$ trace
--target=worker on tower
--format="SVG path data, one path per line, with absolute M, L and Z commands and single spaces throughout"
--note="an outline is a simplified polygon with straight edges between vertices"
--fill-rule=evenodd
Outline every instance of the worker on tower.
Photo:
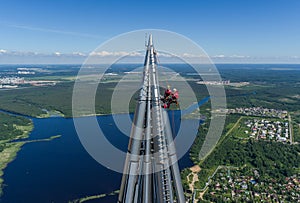
M 172 97 L 172 103 L 176 103 L 176 105 L 178 105 L 178 101 L 179 95 L 178 91 L 175 87 L 173 90 Z
M 172 99 L 172 92 L 170 87 L 168 84 L 166 91 L 165 89 L 164 95 L 161 99 L 163 103 L 163 108 L 169 108 L 170 104 L 170 102 Z
M 173 93 L 171 90 L 169 85 L 168 85 L 166 90 L 165 91 L 164 95 L 161 100 L 162 100 L 163 104 L 163 108 L 169 108 L 172 103 L 176 103 L 174 104 L 178 105 L 178 100 L 179 96 L 178 91 L 175 87 L 173 90 Z
M 168 84 L 166 91 L 165 89 L 164 97 L 165 101 L 168 97 L 169 99 L 169 97 L 172 93 L 172 92 L 169 85 Z

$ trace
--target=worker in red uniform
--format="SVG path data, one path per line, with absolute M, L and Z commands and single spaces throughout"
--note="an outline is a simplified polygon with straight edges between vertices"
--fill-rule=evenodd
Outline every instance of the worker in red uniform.
M 178 91 L 175 87 L 173 90 L 172 97 L 172 103 L 176 103 L 176 105 L 178 105 L 178 101 L 179 95 Z
M 178 92 L 176 88 L 173 89 L 173 93 L 171 90 L 169 85 L 165 91 L 163 99 L 162 97 L 163 104 L 163 108 L 169 108 L 172 103 L 176 103 L 177 106 L 178 104 L 178 100 L 179 96 Z
M 167 100 L 172 93 L 172 92 L 169 85 L 168 85 L 166 90 L 165 91 L 164 96 L 164 100 Z
M 164 95 L 162 99 L 163 103 L 163 108 L 169 108 L 170 104 L 170 100 L 172 100 L 172 92 L 169 85 L 168 84 L 166 91 L 165 89 Z

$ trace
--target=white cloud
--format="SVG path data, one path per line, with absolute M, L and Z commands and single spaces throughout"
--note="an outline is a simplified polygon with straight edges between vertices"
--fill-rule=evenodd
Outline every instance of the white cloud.
M 1 49 L 0 50 L 0 54 L 4 54 L 7 53 L 7 50 Z
M 61 56 L 61 53 L 59 52 L 54 52 L 54 55 L 57 56 Z
M 211 58 L 218 59 L 247 59 L 252 57 L 248 56 L 247 56 L 235 54 L 228 56 L 227 56 L 223 54 L 221 54 L 217 55 L 211 56 Z
M 0 53 L 1 61 L 13 61 L 15 64 L 15 61 L 42 61 L 40 62 L 46 61 L 50 63 L 52 60 L 54 64 L 56 60 L 62 60 L 70 62 L 81 62 L 86 57 L 90 56 L 101 57 L 101 60 L 105 61 L 105 57 L 113 57 L 115 58 L 127 56 L 131 57 L 135 60 L 142 61 L 145 53 L 142 51 L 137 52 L 115 51 L 98 51 L 90 53 L 90 54 L 82 52 L 76 51 L 68 53 L 62 53 L 58 51 L 51 53 L 47 53 L 24 51 L 16 51 L 12 50 L 0 49 Z M 274 62 L 289 63 L 300 63 L 300 56 L 294 55 L 295 56 L 265 57 L 258 57 L 243 55 L 235 54 L 227 56 L 223 54 L 211 56 L 210 57 L 212 60 L 218 63 L 245 63 L 265 63 L 269 62 L 276 63 Z M 158 52 L 158 56 L 162 59 L 163 62 L 175 61 L 172 57 L 186 59 L 194 60 L 198 63 L 200 58 L 207 58 L 208 56 L 203 55 L 199 55 L 191 53 L 181 53 L 174 55 L 167 53 L 162 52 Z
M 103 51 L 99 51 L 101 52 L 91 52 L 90 55 L 93 56 L 107 57 L 111 57 L 111 56 L 115 57 L 130 56 L 143 56 L 141 53 L 137 52 L 127 52 L 123 51 L 115 52 Z
M 75 56 L 86 56 L 86 54 L 81 52 L 73 52 L 72 55 Z
M 188 53 L 184 53 L 180 55 L 182 56 L 180 57 L 189 58 L 206 58 L 209 56 L 196 54 Z
M 128 55 L 133 56 L 144 56 L 142 53 L 138 52 L 132 52 Z
M 158 52 L 157 55 L 158 53 L 158 57 L 172 57 L 172 55 L 171 54 L 163 53 Z
M 10 51 L 2 49 L 0 49 L 0 54 L 3 55 L 5 54 L 7 56 L 25 56 L 23 57 L 30 56 L 52 56 L 56 57 L 65 56 L 72 56 L 76 57 L 80 56 L 82 57 L 87 56 L 87 54 L 80 52 L 66 53 L 62 53 L 57 51 L 53 53 L 43 53 L 27 51 Z
M 100 52 L 91 52 L 90 55 L 93 56 L 99 56 L 103 57 L 108 56 L 113 56 L 114 55 L 113 52 L 102 51 Z
M 62 53 L 58 51 L 55 52 L 51 54 L 47 53 L 42 53 L 26 51 L 11 51 L 3 49 L 0 49 L 0 54 L 2 55 L 25 56 L 49 56 L 60 57 L 64 56 L 69 57 L 87 57 L 88 55 L 92 56 L 101 57 L 122 57 L 126 56 L 137 57 L 144 57 L 144 53 L 142 52 L 137 52 L 115 51 L 96 51 L 92 52 L 89 54 L 77 51 L 76 52 L 68 53 Z M 167 53 L 158 52 L 158 57 L 163 57 L 170 58 L 174 56 L 185 58 L 205 58 L 209 56 L 195 54 L 191 53 L 185 53 L 174 55 Z M 253 57 L 240 55 L 235 54 L 230 56 L 226 56 L 222 54 L 218 54 L 220 55 L 211 56 L 211 58 L 220 59 L 236 59 L 251 58 Z M 297 56 L 292 56 L 289 58 L 297 58 Z
M 6 55 L 21 56 L 31 56 L 40 55 L 40 54 L 36 52 L 24 51 L 8 51 L 7 50 Z
M 221 54 L 217 55 L 211 57 L 213 58 L 225 58 L 225 55 Z
M 196 57 L 198 57 L 194 54 L 188 53 L 183 53 L 182 56 L 183 57 L 191 58 Z
M 231 55 L 230 58 L 250 58 L 250 56 L 237 55 L 235 54 L 233 55 Z

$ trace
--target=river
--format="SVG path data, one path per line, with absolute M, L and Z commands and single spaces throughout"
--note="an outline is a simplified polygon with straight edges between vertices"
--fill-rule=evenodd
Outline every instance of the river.
M 36 142 L 25 144 L 19 152 L 16 159 L 10 163 L 4 171 L 4 183 L 3 194 L 0 200 L 1 203 L 45 203 L 56 202 L 54 203 L 66 202 L 83 197 L 97 194 L 108 193 L 119 189 L 122 175 L 104 167 L 94 160 L 83 148 L 75 131 L 72 118 L 53 117 L 40 119 L 32 118 L 35 127 L 29 136 L 28 140 L 47 138 L 54 135 L 63 135 L 59 138 L 46 142 Z M 121 133 L 114 124 L 112 115 L 97 116 L 98 121 L 108 134 L 111 142 L 122 150 L 126 150 L 128 143 L 128 137 Z M 187 152 L 179 162 L 181 169 L 192 166 L 188 153 Z M 102 198 L 94 202 L 107 203 L 116 202 L 116 196 Z M 191 120 L 182 120 L 181 125 L 190 125 Z M 177 127 L 180 123 L 179 116 L 175 116 L 175 123 Z M 119 119 L 124 119 L 128 115 L 120 114 Z

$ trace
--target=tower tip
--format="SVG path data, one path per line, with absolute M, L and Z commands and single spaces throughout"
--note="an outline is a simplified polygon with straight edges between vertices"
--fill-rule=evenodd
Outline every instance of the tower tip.
M 153 46 L 152 34 L 150 34 L 149 37 L 148 46 Z

